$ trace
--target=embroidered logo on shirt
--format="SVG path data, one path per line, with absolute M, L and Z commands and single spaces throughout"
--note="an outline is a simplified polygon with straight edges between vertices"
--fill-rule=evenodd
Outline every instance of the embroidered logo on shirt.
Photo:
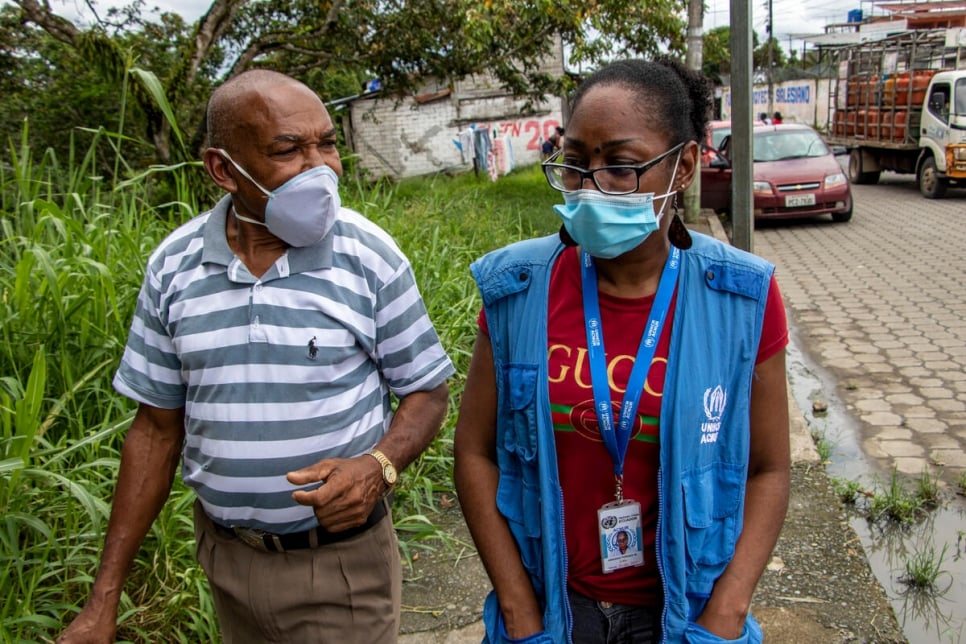
M 710 443 L 716 443 L 721 424 L 721 420 L 727 401 L 727 393 L 719 384 L 718 387 L 706 389 L 703 402 L 704 410 L 707 420 L 701 426 L 702 435 L 701 444 Z
M 308 353 L 307 355 L 310 360 L 315 360 L 317 356 L 318 352 L 318 347 L 316 344 L 316 336 L 313 336 L 313 338 L 309 340 L 307 345 L 308 349 Z

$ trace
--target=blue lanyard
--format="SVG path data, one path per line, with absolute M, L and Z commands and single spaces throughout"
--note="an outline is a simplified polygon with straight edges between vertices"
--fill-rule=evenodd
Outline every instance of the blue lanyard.
M 649 317 L 627 385 L 621 406 L 618 423 L 615 430 L 603 336 L 597 285 L 597 276 L 592 256 L 582 251 L 582 290 L 591 379 L 596 412 L 602 439 L 614 463 L 614 472 L 618 480 L 618 497 L 620 497 L 620 482 L 623 472 L 624 460 L 645 382 L 675 288 L 680 265 L 680 250 L 673 246 L 665 264 Z

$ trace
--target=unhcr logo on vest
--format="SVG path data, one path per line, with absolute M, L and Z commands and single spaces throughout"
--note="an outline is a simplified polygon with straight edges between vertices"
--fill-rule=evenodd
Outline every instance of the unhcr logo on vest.
M 718 387 L 706 389 L 703 402 L 705 414 L 707 418 L 706 422 L 702 423 L 701 428 L 702 433 L 701 444 L 710 443 L 716 443 L 721 424 L 721 420 L 727 401 L 727 393 L 719 384 Z

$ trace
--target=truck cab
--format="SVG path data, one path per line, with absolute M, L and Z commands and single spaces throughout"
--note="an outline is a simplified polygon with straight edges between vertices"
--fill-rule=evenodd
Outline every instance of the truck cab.
M 830 65 L 838 71 L 830 81 L 827 143 L 846 147 L 849 152 L 848 174 L 854 184 L 876 183 L 882 171 L 915 174 L 921 194 L 927 198 L 942 198 L 949 186 L 966 187 L 966 28 L 904 30 L 829 48 Z
M 942 197 L 951 181 L 966 184 L 966 70 L 938 71 L 932 78 L 927 91 L 921 122 L 919 145 L 921 151 L 917 164 L 917 174 L 922 194 L 930 198 Z

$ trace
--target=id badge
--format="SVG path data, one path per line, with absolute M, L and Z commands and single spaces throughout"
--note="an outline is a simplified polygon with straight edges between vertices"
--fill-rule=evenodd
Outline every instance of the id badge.
M 641 506 L 637 501 L 625 500 L 620 502 L 612 502 L 604 505 L 598 511 L 598 522 L 601 550 L 602 571 L 606 574 L 623 568 L 639 566 L 644 564 L 641 528 Z

